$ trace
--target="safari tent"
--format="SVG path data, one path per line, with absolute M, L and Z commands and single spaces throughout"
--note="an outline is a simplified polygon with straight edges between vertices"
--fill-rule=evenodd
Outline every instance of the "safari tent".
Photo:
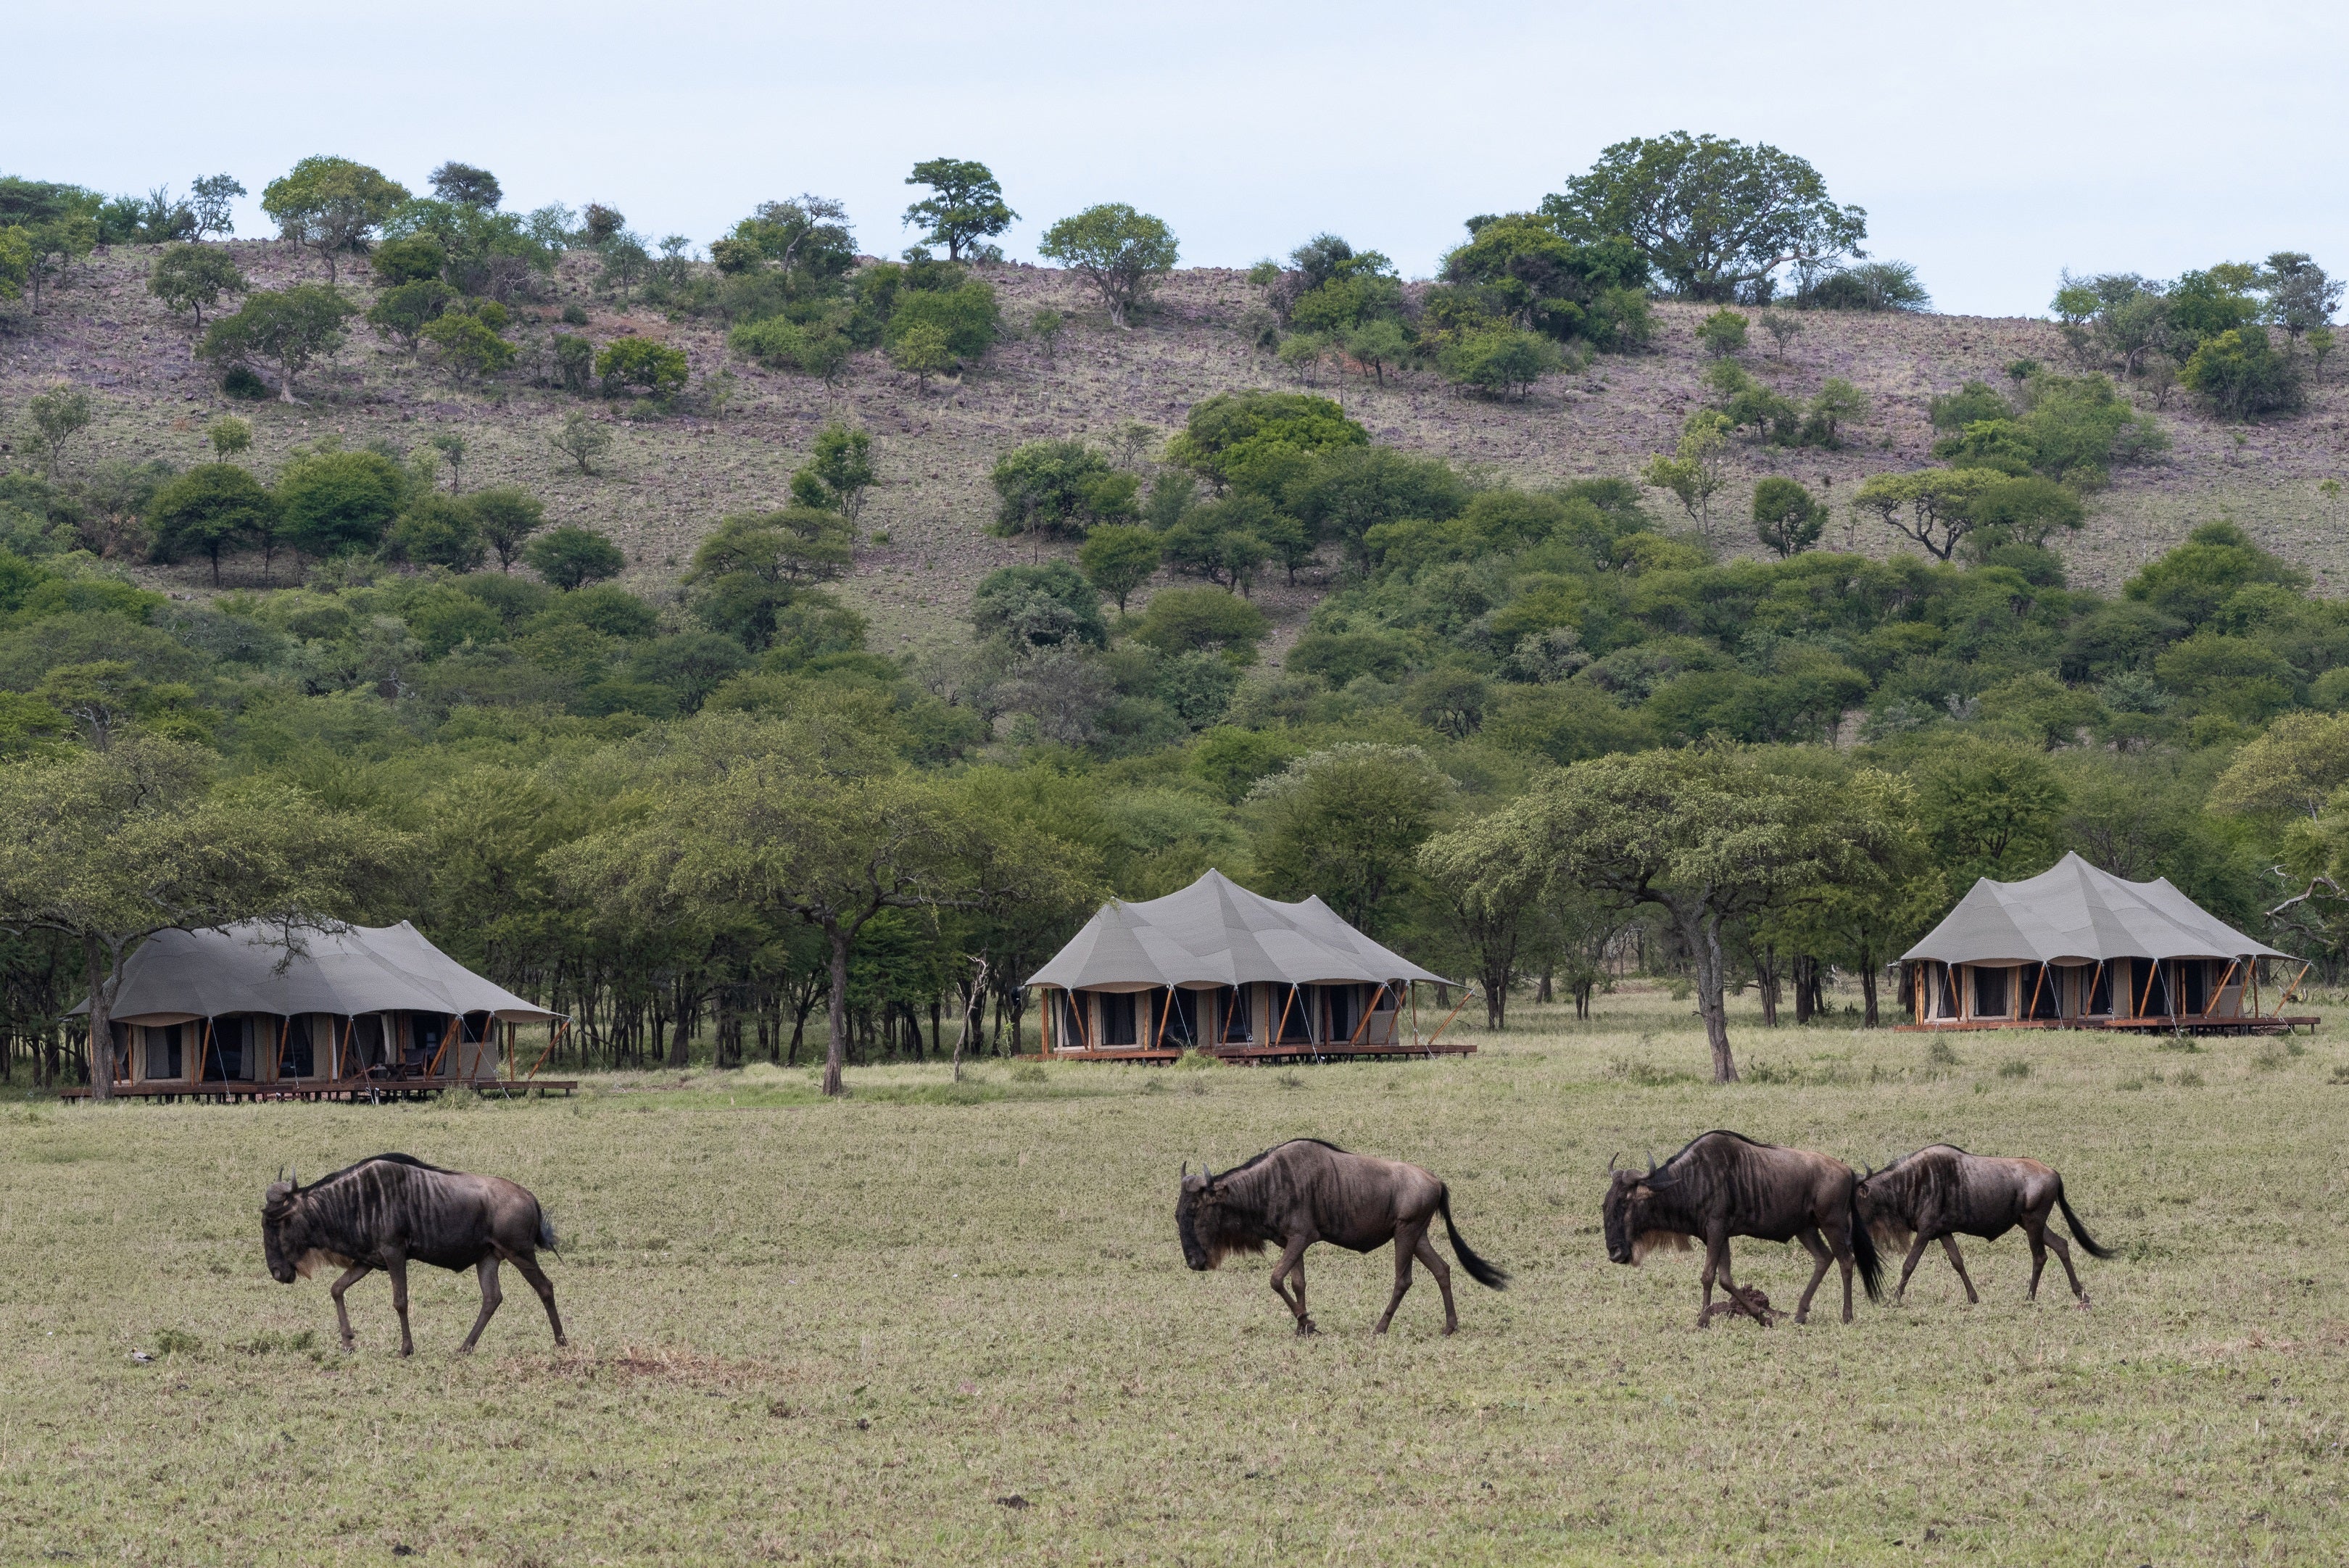
M 1417 985 L 1449 982 L 1377 944 L 1339 917 L 1317 896 L 1285 903 L 1253 893 L 1212 869 L 1188 888 L 1154 900 L 1105 903 L 1063 949 L 1025 983 L 1040 993 L 1046 1051 L 1061 1058 L 1164 1060 L 1190 1048 L 1239 1060 L 1467 1052 L 1473 1045 L 1441 1045 L 1442 1026 L 1423 1040 L 1417 1016 Z
M 215 930 L 162 932 L 129 957 L 111 1016 L 118 1063 L 116 1092 L 152 1097 L 370 1096 L 492 1081 L 512 1075 L 511 1054 L 516 1025 L 554 1023 L 557 1016 L 466 969 L 404 922 L 390 927 L 293 931 L 254 922 Z
M 2315 1020 L 2282 1016 L 2298 977 L 2279 987 L 2266 963 L 2289 956 L 2225 924 L 2164 880 L 2128 882 L 2071 853 L 2040 876 L 2009 883 L 1982 878 L 1940 923 L 1904 955 L 1911 1028 L 2075 1027 L 2178 1029 L 2203 1032 L 2266 1032 Z

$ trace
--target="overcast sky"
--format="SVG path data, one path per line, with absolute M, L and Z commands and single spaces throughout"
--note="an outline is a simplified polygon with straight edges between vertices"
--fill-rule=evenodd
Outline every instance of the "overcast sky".
M 1244 265 L 1330 229 L 1425 276 L 1472 213 L 1530 208 L 1615 139 L 1684 129 L 1773 143 L 1813 161 L 1836 198 L 1868 209 L 1873 253 L 1911 261 L 1944 311 L 2042 315 L 2062 269 L 2175 272 L 2293 248 L 2349 272 L 2340 68 L 2349 6 L 2282 4 L 1662 5 L 1296 3 L 751 5 L 510 5 L 426 13 L 258 0 L 228 8 L 98 2 L 31 8 L 10 18 L 11 85 L 0 126 L 0 171 L 130 192 L 227 170 L 254 192 L 304 154 L 327 151 L 371 163 L 414 189 L 450 157 L 491 167 L 515 207 L 605 201 L 649 238 L 679 232 L 705 246 L 759 201 L 812 191 L 847 201 L 864 250 L 891 255 L 915 237 L 899 225 L 910 163 L 942 154 L 988 161 L 1022 217 L 1005 247 L 1023 258 L 1050 222 L 1094 201 L 1128 201 L 1174 226 L 1186 264 Z M 250 201 L 239 233 L 267 232 Z

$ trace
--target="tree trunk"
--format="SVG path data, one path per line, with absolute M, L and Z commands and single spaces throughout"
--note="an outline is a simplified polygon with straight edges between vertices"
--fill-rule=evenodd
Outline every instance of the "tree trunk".
M 1546 968 L 1539 975 L 1537 994 L 1534 999 L 1537 1004 L 1549 1004 L 1555 1001 L 1553 986 L 1553 970 Z
M 100 944 L 96 935 L 85 934 L 83 939 L 84 959 L 88 992 L 90 1097 L 95 1101 L 113 1099 L 114 1059 L 109 996 L 100 972 Z
M 1723 962 L 1719 916 L 1702 907 L 1680 917 L 1681 926 L 1694 962 L 1700 1010 L 1704 1021 L 1716 1084 L 1738 1081 L 1726 1024 Z
M 1863 994 L 1863 1027 L 1874 1029 L 1879 1026 L 1878 985 L 1878 967 L 1873 959 L 1873 949 L 1864 945 L 1859 954 L 1859 973 Z
M 1757 986 L 1765 1027 L 1774 1028 L 1778 1027 L 1778 1009 L 1781 993 L 1782 979 L 1775 946 L 1765 944 L 1757 956 L 1755 965 Z
M 1814 1016 L 1812 981 L 1817 960 L 1807 954 L 1798 954 L 1792 961 L 1791 975 L 1796 1025 L 1810 1024 Z
M 849 954 L 854 935 L 835 920 L 824 925 L 831 949 L 826 1061 L 822 1092 L 830 1098 L 842 1095 L 845 1042 L 848 1025 L 847 1001 Z

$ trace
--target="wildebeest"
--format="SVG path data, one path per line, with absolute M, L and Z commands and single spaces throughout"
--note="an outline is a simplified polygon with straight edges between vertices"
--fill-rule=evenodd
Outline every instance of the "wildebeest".
M 479 1315 L 461 1348 L 470 1353 L 502 1300 L 497 1279 L 501 1261 L 512 1261 L 543 1303 L 558 1346 L 567 1344 L 549 1280 L 535 1262 L 536 1250 L 557 1246 L 554 1228 L 532 1193 L 504 1178 L 448 1171 L 403 1154 L 387 1153 L 366 1160 L 303 1187 L 296 1177 L 267 1186 L 263 1211 L 264 1252 L 270 1274 L 283 1284 L 308 1277 L 321 1262 L 346 1269 L 331 1289 L 345 1350 L 355 1343 L 343 1294 L 373 1269 L 390 1274 L 404 1357 L 413 1353 L 408 1312 L 407 1265 L 411 1261 L 455 1271 L 477 1269 L 482 1298 Z
M 2049 1245 L 2053 1246 L 2083 1307 L 2089 1299 L 2073 1265 L 2065 1241 L 2047 1225 L 2052 1213 L 2059 1209 L 2075 1239 L 2095 1258 L 2113 1256 L 2090 1237 L 2069 1206 L 2061 1175 L 2048 1165 L 2033 1160 L 1976 1156 L 1951 1145 L 1936 1143 L 1866 1174 L 1855 1189 L 1861 1221 L 1890 1247 L 1908 1247 L 1895 1299 L 1899 1299 L 1929 1242 L 1940 1241 L 1971 1304 L 1980 1302 L 1955 1242 L 1957 1233 L 1993 1240 L 2020 1223 L 2030 1239 L 2033 1265 L 2027 1296 L 2034 1301 Z
M 1446 1336 L 1458 1328 L 1449 1269 L 1427 1237 L 1433 1217 L 1442 1214 L 1453 1251 L 1472 1277 L 1490 1288 L 1504 1289 L 1508 1275 L 1468 1248 L 1453 1223 L 1446 1184 L 1415 1164 L 1347 1152 L 1319 1140 L 1301 1139 L 1281 1144 L 1227 1171 L 1183 1174 L 1175 1221 L 1186 1263 L 1193 1270 L 1213 1270 L 1232 1252 L 1261 1253 L 1268 1243 L 1283 1248 L 1270 1283 L 1293 1315 L 1299 1336 L 1318 1332 L 1306 1306 L 1301 1255 L 1313 1243 L 1325 1241 L 1365 1254 L 1392 1241 L 1396 1260 L 1393 1293 L 1372 1333 L 1384 1333 L 1411 1284 L 1413 1257 L 1426 1263 L 1444 1297 Z
M 1715 1311 L 1740 1310 L 1733 1305 L 1714 1305 L 1713 1295 L 1716 1275 L 1735 1302 L 1738 1293 L 1731 1273 L 1729 1238 L 1742 1234 L 1774 1241 L 1799 1240 L 1816 1261 L 1814 1273 L 1796 1306 L 1795 1321 L 1802 1324 L 1832 1258 L 1842 1266 L 1844 1323 L 1853 1320 L 1852 1281 L 1855 1260 L 1870 1300 L 1878 1298 L 1880 1264 L 1875 1248 L 1853 1205 L 1856 1179 L 1850 1168 L 1825 1154 L 1759 1143 L 1734 1132 L 1715 1130 L 1700 1136 L 1662 1164 L 1643 1173 L 1614 1170 L 1602 1211 L 1609 1257 L 1617 1264 L 1636 1265 L 1659 1245 L 1685 1251 L 1693 1238 L 1704 1243 L 1703 1305 L 1697 1326 L 1705 1326 Z

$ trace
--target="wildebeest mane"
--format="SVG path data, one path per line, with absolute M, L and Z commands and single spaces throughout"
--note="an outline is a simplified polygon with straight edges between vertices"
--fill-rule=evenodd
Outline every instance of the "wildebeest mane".
M 370 1164 L 388 1162 L 403 1165 L 434 1173 L 447 1174 L 450 1172 L 405 1153 L 385 1152 L 363 1159 L 339 1170 L 331 1172 L 306 1185 L 295 1189 L 300 1192 L 312 1191 L 361 1170 Z
M 1775 1147 L 1732 1130 L 1715 1129 L 1696 1136 L 1660 1165 L 1653 1165 L 1646 1180 L 1651 1188 L 1668 1185 L 1674 1178 L 1672 1167 L 1687 1156 L 1696 1144 L 1708 1138 L 1725 1137 L 1755 1149 L 1766 1150 Z
M 1324 1140 L 1309 1137 L 1300 1137 L 1288 1140 L 1267 1149 L 1238 1165 L 1221 1172 L 1210 1172 L 1211 1179 L 1218 1181 L 1247 1171 L 1262 1162 L 1283 1148 L 1294 1143 L 1310 1143 L 1340 1153 L 1349 1152 L 1338 1146 Z

